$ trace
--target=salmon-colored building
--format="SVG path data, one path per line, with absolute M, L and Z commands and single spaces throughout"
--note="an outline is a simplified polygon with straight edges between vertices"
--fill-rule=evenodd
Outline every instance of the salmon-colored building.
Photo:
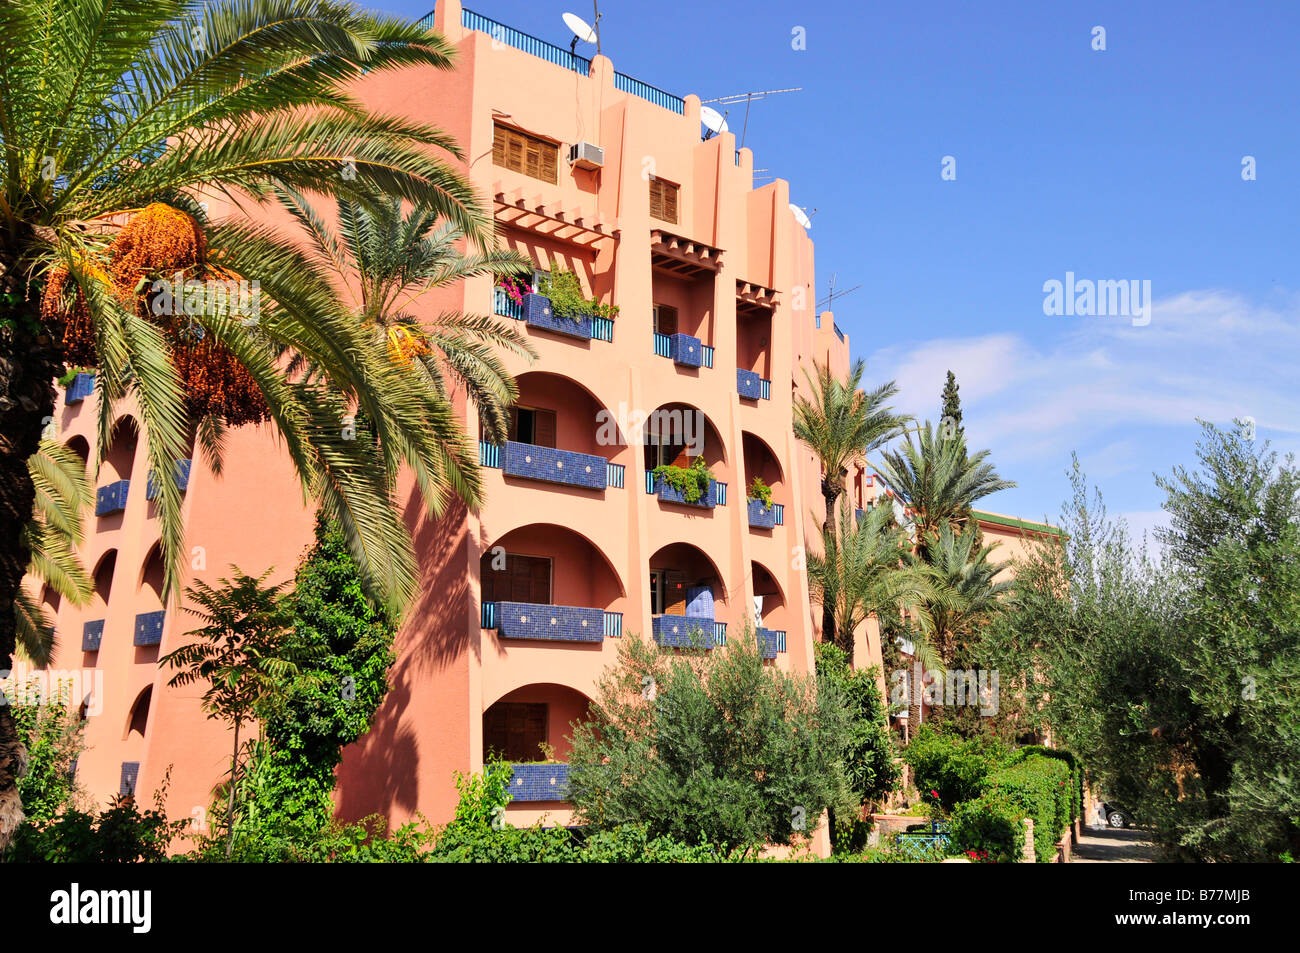
M 486 502 L 478 512 L 455 510 L 432 522 L 409 490 L 403 497 L 422 572 L 421 595 L 403 620 L 390 692 L 369 733 L 346 751 L 337 790 L 339 816 L 352 819 L 379 811 L 397 825 L 419 812 L 436 823 L 450 818 L 456 800 L 453 773 L 477 770 L 490 750 L 518 762 L 509 821 L 568 820 L 562 796 L 570 721 L 583 716 L 601 673 L 615 661 L 621 638 L 645 632 L 664 645 L 682 644 L 690 631 L 720 643 L 755 626 L 772 665 L 810 673 L 820 612 L 810 605 L 803 556 L 822 518 L 818 462 L 791 434 L 792 401 L 814 359 L 846 370 L 850 344 L 829 313 L 815 314 L 813 245 L 791 208 L 788 183 L 778 179 L 755 189 L 753 155 L 728 132 L 704 137 L 697 96 L 677 97 L 617 71 L 607 57 L 582 58 L 443 0 L 428 21 L 459 50 L 455 71 L 417 69 L 365 77 L 355 92 L 369 104 L 444 128 L 463 146 L 465 170 L 493 209 L 501 242 L 530 256 L 540 273 L 560 267 L 576 272 L 587 295 L 619 308 L 615 318 L 559 318 L 540 294 L 513 296 L 486 277 L 425 295 L 420 308 L 490 313 L 520 322 L 539 358 L 509 360 L 521 392 L 505 445 L 480 444 Z M 95 601 L 83 610 L 48 600 L 57 620 L 58 647 L 52 670 L 87 672 L 85 750 L 76 768 L 78 781 L 98 803 L 129 789 L 148 801 L 168 774 L 167 810 L 202 825 L 212 788 L 229 765 L 230 733 L 199 708 L 200 687 L 170 688 L 156 660 L 183 643 L 195 618 L 160 601 L 161 567 L 144 450 L 130 406 L 125 404 L 97 482 L 98 501 L 82 556 L 95 581 Z M 269 426 L 233 429 L 222 476 L 214 476 L 198 454 L 186 463 L 185 515 L 189 556 L 181 586 L 226 575 L 231 565 L 288 579 L 312 540 L 313 512 Z M 96 411 L 91 381 L 81 377 L 58 404 L 58 437 L 93 460 Z M 715 477 L 701 500 L 689 504 L 652 472 L 658 464 L 685 465 L 702 456 Z M 848 488 L 859 507 L 871 497 L 870 477 L 855 469 Z M 747 499 L 755 477 L 772 488 L 771 509 Z M 479 427 L 472 408 L 464 415 L 471 434 Z M 214 204 L 213 215 L 239 213 Z

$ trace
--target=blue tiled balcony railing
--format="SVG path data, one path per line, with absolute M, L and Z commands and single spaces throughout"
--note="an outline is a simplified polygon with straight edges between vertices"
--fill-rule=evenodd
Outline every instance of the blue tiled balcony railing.
M 761 656 L 766 659 L 774 659 L 778 654 L 786 652 L 786 632 L 782 630 L 774 630 L 759 628 L 756 634 Z
M 523 309 L 523 320 L 529 326 L 576 338 L 590 340 L 593 335 L 593 316 L 588 313 L 573 315 L 558 315 L 553 309 L 549 298 L 539 294 L 529 294 L 524 296 Z
M 82 652 L 97 652 L 100 648 L 106 620 L 101 619 L 85 622 L 83 626 Z
M 682 615 L 665 615 L 652 617 L 652 634 L 655 642 L 662 647 L 685 648 L 710 648 L 718 644 L 716 632 L 716 622 L 711 618 L 699 618 Z
M 136 646 L 155 646 L 160 645 L 165 614 L 163 610 L 136 615 L 133 643 Z
M 650 477 L 655 479 L 655 491 L 661 502 L 710 509 L 718 505 L 718 481 L 711 481 L 708 490 L 701 495 L 699 499 L 693 502 L 688 502 L 682 492 L 669 484 L 660 476 L 656 478 L 651 470 Z
M 95 373 L 78 373 L 68 387 L 65 396 L 65 404 L 71 404 L 80 402 L 91 395 L 94 391 L 95 381 Z
M 687 367 L 700 367 L 703 363 L 703 345 L 699 338 L 685 334 L 679 333 L 670 336 L 671 348 L 671 358 L 676 365 Z
M 97 488 L 96 494 L 96 515 L 101 516 L 119 512 L 125 509 L 129 488 L 129 481 L 123 480 Z
M 501 463 L 503 472 L 507 475 L 592 489 L 605 489 L 608 481 L 608 461 L 603 457 L 512 441 L 507 441 L 503 449 Z
M 601 609 L 501 601 L 496 603 L 484 602 L 482 609 L 482 627 L 497 629 L 501 638 L 553 641 L 582 642 L 600 642 L 605 638 L 607 625 L 606 613 Z M 618 628 L 621 634 L 621 618 Z
M 569 765 L 560 763 L 529 764 L 513 764 L 513 773 L 509 785 L 510 800 L 517 802 L 565 801 L 568 797 L 569 773 Z
M 762 500 L 756 499 L 747 499 L 748 524 L 751 528 L 770 529 L 776 525 L 776 505 L 765 506 Z
M 192 466 L 192 459 L 184 459 L 176 461 L 176 478 L 178 487 L 182 493 L 187 492 Z M 147 479 L 146 500 L 154 500 L 158 494 L 154 472 L 150 472 Z
M 740 397 L 757 401 L 760 397 L 760 379 L 758 374 L 749 370 L 737 368 L 737 391 Z

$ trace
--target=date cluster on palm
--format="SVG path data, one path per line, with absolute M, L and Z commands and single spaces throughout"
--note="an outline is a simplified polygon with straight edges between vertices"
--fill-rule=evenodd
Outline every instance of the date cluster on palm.
M 270 414 L 259 387 L 235 355 L 174 302 L 183 301 L 185 290 L 171 287 L 178 276 L 186 282 L 202 279 L 234 288 L 239 283 L 208 261 L 205 237 L 199 224 L 187 213 L 162 203 L 154 203 L 137 212 L 123 227 L 108 246 L 102 262 L 87 257 L 76 264 L 83 282 L 95 282 L 123 306 L 160 327 L 168 341 L 171 359 L 180 379 L 192 420 L 214 415 L 234 426 L 268 420 Z M 64 265 L 50 271 L 42 302 L 42 318 L 56 334 L 61 326 L 65 361 L 70 365 L 99 366 L 95 325 L 81 283 L 77 283 Z M 154 306 L 160 295 L 168 295 L 167 307 Z

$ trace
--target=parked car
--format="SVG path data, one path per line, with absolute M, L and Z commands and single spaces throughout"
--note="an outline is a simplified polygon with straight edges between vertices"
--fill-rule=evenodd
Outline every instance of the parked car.
M 1108 826 L 1115 829 L 1124 829 L 1133 826 L 1133 816 L 1129 811 L 1104 800 L 1101 805 L 1101 812 Z

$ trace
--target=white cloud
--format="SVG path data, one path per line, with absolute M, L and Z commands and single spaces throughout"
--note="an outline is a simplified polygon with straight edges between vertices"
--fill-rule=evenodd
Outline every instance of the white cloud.
M 1164 468 L 1162 460 L 1146 460 L 1138 428 L 1190 426 L 1197 416 L 1225 425 L 1236 417 L 1252 416 L 1265 436 L 1300 435 L 1300 397 L 1294 384 L 1300 359 L 1300 297 L 1288 296 L 1266 306 L 1227 291 L 1188 291 L 1156 301 L 1150 325 L 1136 328 L 1123 318 L 1047 318 L 1060 328 L 1034 343 L 1022 335 L 1003 333 L 922 342 L 884 349 L 868 357 L 869 375 L 874 379 L 893 376 L 901 386 L 900 407 L 923 418 L 937 419 L 946 369 L 952 368 L 960 384 L 967 433 L 974 445 L 991 448 L 999 462 L 1059 460 L 1073 448 L 1095 455 L 1102 469 L 1120 467 L 1148 472 Z

